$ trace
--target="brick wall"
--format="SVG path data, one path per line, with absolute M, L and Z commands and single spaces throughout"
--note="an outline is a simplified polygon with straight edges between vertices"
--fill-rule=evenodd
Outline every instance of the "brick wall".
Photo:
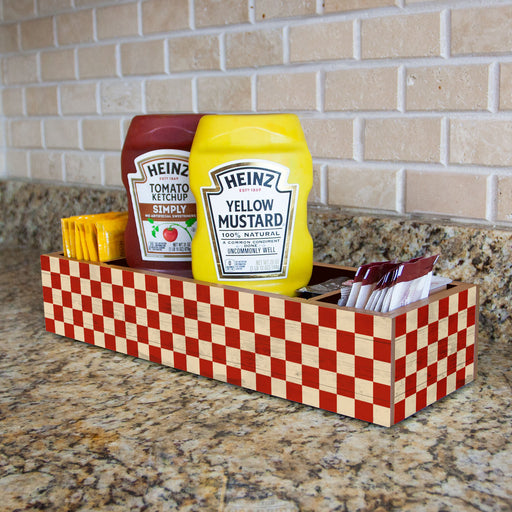
M 310 198 L 311 203 L 357 211 L 405 216 L 440 217 L 457 221 L 512 227 L 512 1 L 312 0 L 2 0 L 0 40 L 3 111 L 0 138 L 4 147 L 1 169 L 2 176 L 49 182 L 120 187 L 119 153 L 130 118 L 135 114 L 165 112 L 204 112 L 237 113 L 292 111 L 300 116 L 315 163 L 315 185 Z

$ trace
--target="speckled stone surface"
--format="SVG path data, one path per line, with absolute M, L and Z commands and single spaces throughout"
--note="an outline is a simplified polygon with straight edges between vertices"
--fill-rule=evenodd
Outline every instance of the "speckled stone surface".
M 487 338 L 508 343 L 512 340 L 512 316 L 510 310 L 512 299 L 512 231 L 410 220 L 385 217 L 349 216 L 334 212 L 310 209 L 310 231 L 314 240 L 316 260 L 324 262 L 357 266 L 365 262 L 393 259 L 403 260 L 427 254 L 441 254 L 434 273 L 456 280 L 480 285 L 480 329 Z
M 62 247 L 60 218 L 77 215 L 98 213 L 110 211 L 126 210 L 127 206 L 126 194 L 125 190 L 111 189 L 97 189 L 74 186 L 52 186 L 41 183 L 33 183 L 10 180 L 0 181 L 0 244 L 15 246 L 37 247 L 46 252 L 58 250 Z
M 389 429 L 203 378 L 70 340 L 44 331 L 39 259 L 40 249 L 0 248 L 0 511 L 48 510 L 61 512 L 78 511 L 308 511 L 508 511 L 512 509 L 512 440 L 511 373 L 512 343 L 494 343 L 480 337 L 478 380 Z
M 411 220 L 392 217 L 376 217 L 345 215 L 336 211 L 327 211 L 312 207 L 309 212 L 309 224 L 315 247 L 315 260 L 356 267 L 367 262 L 394 258 L 401 260 L 426 254 L 440 253 L 440 258 L 435 268 L 436 273 L 453 279 L 480 285 L 480 330 L 490 339 L 506 343 L 512 340 L 512 317 L 509 306 L 512 302 L 512 231 Z M 0 244 L 39 248 L 41 252 L 53 252 L 61 248 L 60 218 L 66 216 L 126 209 L 126 194 L 124 190 L 93 189 L 77 187 L 60 187 L 9 180 L 0 182 Z

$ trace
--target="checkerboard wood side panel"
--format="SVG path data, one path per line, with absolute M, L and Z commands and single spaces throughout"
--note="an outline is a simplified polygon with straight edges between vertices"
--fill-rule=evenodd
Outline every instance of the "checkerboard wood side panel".
M 266 296 L 248 291 L 227 289 L 204 284 L 59 258 L 43 256 L 41 260 L 45 314 L 47 330 L 81 341 L 251 389 L 380 424 L 389 425 L 391 403 L 390 382 L 391 363 L 390 346 L 391 327 L 375 321 L 372 315 L 344 311 L 280 297 Z
M 476 371 L 477 307 L 477 287 L 472 287 L 405 313 L 396 318 L 394 420 L 398 422 L 470 382 L 474 380 Z

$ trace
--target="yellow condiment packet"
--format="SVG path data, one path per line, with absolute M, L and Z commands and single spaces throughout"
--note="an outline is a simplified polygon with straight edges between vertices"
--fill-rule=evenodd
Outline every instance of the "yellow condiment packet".
M 62 238 L 63 246 L 63 252 L 65 256 L 71 258 L 72 256 L 71 243 L 69 231 L 69 226 L 70 222 L 68 218 L 62 218 L 61 221 Z
M 75 219 L 75 241 L 77 249 L 77 259 L 89 260 L 89 253 L 86 238 L 84 225 L 86 221 L 85 216 L 80 216 Z M 81 258 L 80 259 L 79 254 L 81 254 Z
M 97 221 L 96 223 L 98 255 L 99 261 L 103 262 L 123 258 L 125 254 L 124 237 L 124 233 L 128 218 L 128 212 L 121 212 L 116 216 Z
M 97 242 L 96 231 L 96 227 L 93 219 L 89 220 L 86 220 L 83 224 L 84 233 L 89 257 L 89 260 L 95 262 L 99 261 L 98 258 Z
M 124 257 L 124 232 L 128 217 L 128 212 L 117 212 L 112 212 L 89 215 L 82 215 L 61 219 L 63 247 L 65 256 L 87 261 L 107 261 Z
M 84 256 L 84 252 L 82 246 L 81 238 L 79 228 L 79 224 L 76 218 L 74 221 L 74 229 L 75 251 L 75 255 L 76 259 L 82 260 L 85 259 Z
M 75 217 L 70 217 L 72 218 L 67 219 L 68 228 L 68 232 L 70 248 L 71 256 L 72 258 L 76 258 L 77 252 L 76 248 L 75 231 Z

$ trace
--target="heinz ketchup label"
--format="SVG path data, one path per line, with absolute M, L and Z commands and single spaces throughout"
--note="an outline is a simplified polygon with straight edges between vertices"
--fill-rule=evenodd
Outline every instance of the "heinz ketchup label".
M 191 244 L 196 225 L 196 206 L 194 197 L 190 190 L 188 161 L 189 155 L 188 151 L 160 149 L 143 153 L 134 159 L 136 172 L 127 175 L 142 259 L 148 261 L 163 261 L 171 259 L 177 261 L 191 261 Z

